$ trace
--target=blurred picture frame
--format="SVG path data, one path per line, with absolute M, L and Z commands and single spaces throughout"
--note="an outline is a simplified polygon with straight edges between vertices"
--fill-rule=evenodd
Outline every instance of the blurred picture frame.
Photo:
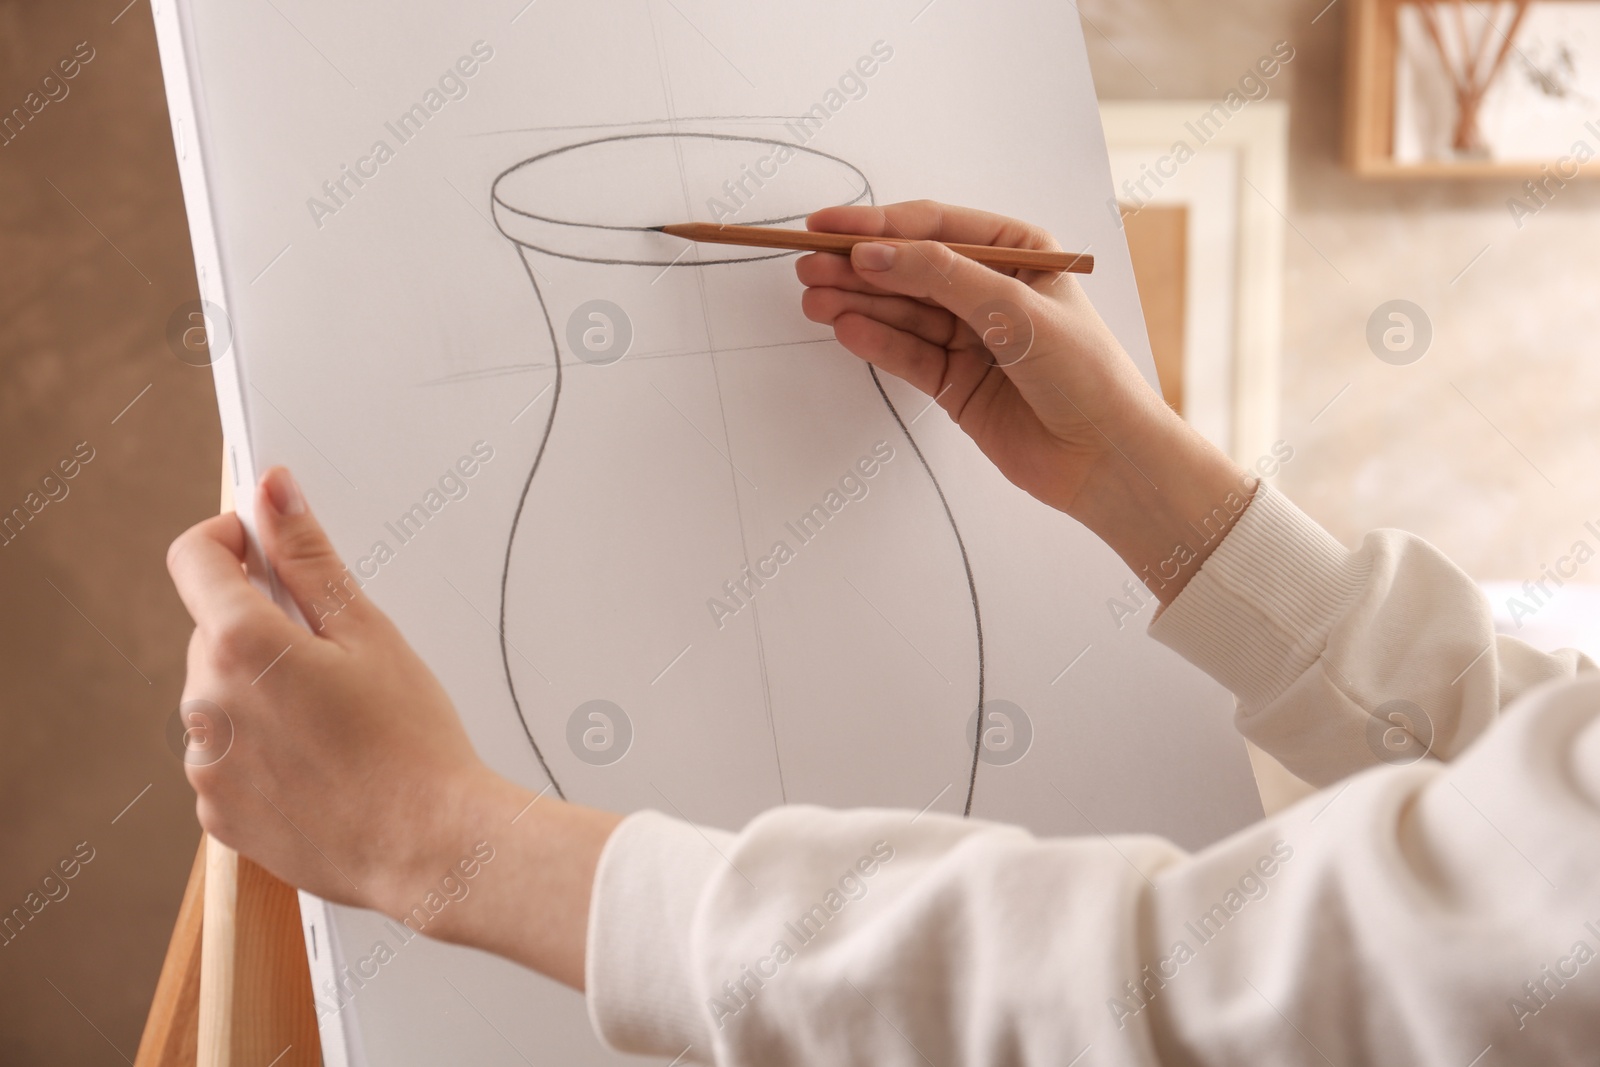
M 1140 285 L 1140 293 L 1166 397 L 1192 425 L 1241 464 L 1250 466 L 1269 452 L 1278 435 L 1283 282 L 1284 208 L 1287 196 L 1288 104 L 1268 98 L 1248 105 L 1220 125 L 1197 123 L 1217 102 L 1209 100 L 1107 101 L 1100 105 L 1113 178 Z

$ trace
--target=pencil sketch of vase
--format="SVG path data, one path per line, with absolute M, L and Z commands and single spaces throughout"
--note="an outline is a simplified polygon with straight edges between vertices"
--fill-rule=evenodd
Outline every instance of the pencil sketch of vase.
M 963 810 L 977 771 L 965 725 L 982 702 L 982 645 L 977 589 L 956 523 L 931 468 L 877 375 L 800 314 L 793 252 L 687 244 L 652 229 L 675 220 L 795 225 L 823 205 L 873 202 L 866 175 L 843 159 L 780 139 L 715 132 L 642 132 L 567 143 L 509 166 L 492 184 L 494 222 L 514 245 L 540 308 L 540 390 L 515 425 L 526 441 L 527 472 L 508 532 L 500 602 L 501 654 L 512 704 L 542 768 L 560 795 L 617 808 L 655 807 L 736 821 L 780 802 L 923 805 L 944 786 L 943 810 Z M 566 740 L 573 709 L 600 706 L 626 717 L 631 744 L 624 763 L 589 758 Z

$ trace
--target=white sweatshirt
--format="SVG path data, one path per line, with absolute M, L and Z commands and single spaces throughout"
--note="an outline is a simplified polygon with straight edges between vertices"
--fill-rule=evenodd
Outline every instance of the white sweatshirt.
M 588 1006 L 598 1035 L 617 1049 L 724 1065 L 847 1065 L 1396 1064 L 1453 1067 L 1600 1062 L 1600 674 L 1577 652 L 1546 654 L 1493 632 L 1490 607 L 1470 579 L 1423 540 L 1380 530 L 1351 553 L 1275 491 L 1262 487 L 1236 526 L 1150 631 L 1236 693 L 1238 729 L 1323 792 L 1194 856 L 1152 836 L 1038 839 L 1014 827 L 913 812 L 780 807 L 733 834 L 642 811 L 623 821 L 605 848 L 594 889 L 587 957 Z

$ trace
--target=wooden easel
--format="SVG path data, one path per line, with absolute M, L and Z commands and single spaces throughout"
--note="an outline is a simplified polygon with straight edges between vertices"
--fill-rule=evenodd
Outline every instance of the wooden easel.
M 135 1060 L 135 1067 L 319 1067 L 322 1059 L 311 980 L 295 890 L 225 845 L 202 835 Z M 224 476 L 220 510 L 232 508 L 231 488 Z

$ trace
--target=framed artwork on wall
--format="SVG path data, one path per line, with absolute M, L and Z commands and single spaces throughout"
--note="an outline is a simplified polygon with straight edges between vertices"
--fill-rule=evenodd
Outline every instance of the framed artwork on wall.
M 1361 176 L 1403 178 L 1557 177 L 1562 183 L 1589 172 L 1584 165 L 1600 153 L 1600 2 L 1593 0 L 1498 0 L 1472 4 L 1461 0 L 1354 0 L 1348 14 L 1345 141 L 1346 164 Z

